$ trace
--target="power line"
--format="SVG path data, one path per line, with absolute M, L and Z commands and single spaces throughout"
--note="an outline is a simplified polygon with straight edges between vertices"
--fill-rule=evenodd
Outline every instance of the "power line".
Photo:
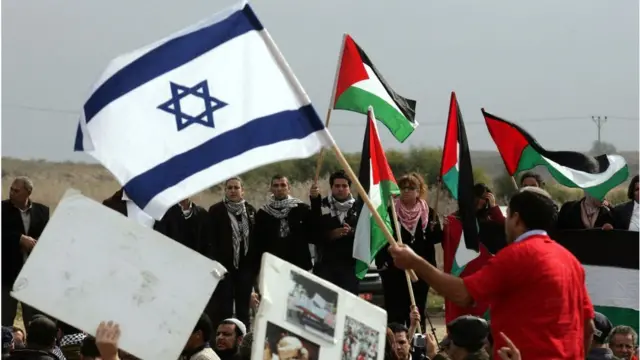
M 594 123 L 596 124 L 597 130 L 597 143 L 599 147 L 601 144 L 601 134 L 602 126 L 607 122 L 608 118 L 607 116 L 592 116 L 591 118 Z
M 636 117 L 622 116 L 606 116 L 602 117 L 588 116 L 566 116 L 562 117 L 527 118 L 520 119 L 520 122 L 528 122 L 532 123 L 543 122 L 559 121 L 582 120 L 590 118 L 595 122 L 597 118 L 603 118 L 602 125 L 598 125 L 598 138 L 599 138 L 601 126 L 608 120 L 633 121 L 640 121 L 640 118 Z M 18 104 L 3 104 L 3 106 L 39 112 L 46 112 L 68 114 L 80 116 L 80 110 L 61 109 L 49 107 L 41 107 Z M 333 122 L 331 126 L 342 127 L 360 127 L 365 123 L 337 123 Z M 446 125 L 447 121 L 440 121 L 436 122 L 421 123 L 419 127 L 441 126 Z M 465 125 L 484 125 L 485 121 L 470 121 L 465 123 Z

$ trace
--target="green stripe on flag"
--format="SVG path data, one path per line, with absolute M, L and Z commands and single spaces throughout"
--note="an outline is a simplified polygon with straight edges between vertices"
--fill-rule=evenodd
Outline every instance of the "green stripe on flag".
M 458 185 L 459 173 L 456 167 L 452 167 L 442 178 L 442 181 L 449 191 L 453 199 L 457 201 L 458 195 Z

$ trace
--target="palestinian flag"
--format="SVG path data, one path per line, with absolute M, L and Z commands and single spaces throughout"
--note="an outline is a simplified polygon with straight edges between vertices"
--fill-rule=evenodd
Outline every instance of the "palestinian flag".
M 389 166 L 379 138 L 373 109 L 369 106 L 368 113 L 368 120 L 363 145 L 359 176 L 360 182 L 389 230 L 392 231 L 391 220 L 388 211 L 390 194 L 399 195 L 399 190 L 392 172 Z M 371 263 L 377 254 L 387 243 L 385 236 L 374 220 L 367 206 L 363 204 L 357 223 L 352 257 L 356 259 L 356 274 L 359 279 L 364 278 Z
M 398 94 L 389 86 L 364 52 L 349 35 L 345 34 L 339 68 L 334 91 L 333 109 L 341 109 L 366 114 L 370 105 L 375 110 L 376 118 L 384 124 L 398 141 L 404 142 L 419 124 L 415 120 L 416 101 L 404 98 Z
M 445 241 L 443 242 L 444 262 L 444 271 L 456 276 L 464 277 L 474 273 L 487 263 L 493 255 L 481 242 L 479 245 L 479 252 L 460 245 L 465 243 L 460 241 L 462 238 L 462 224 L 458 217 L 452 215 L 447 217 L 447 223 L 445 231 Z M 448 323 L 460 316 L 465 315 L 470 315 L 488 318 L 489 304 L 476 302 L 472 307 L 461 307 L 457 305 L 449 300 L 445 299 L 445 323 Z M 463 266 L 458 264 L 464 264 Z
M 455 93 L 456 92 L 452 92 L 451 97 L 449 113 L 441 164 L 440 176 L 445 185 L 449 190 L 453 198 L 458 201 L 458 215 L 462 223 L 464 242 L 467 248 L 477 251 L 479 250 L 478 241 L 478 231 L 474 201 L 473 189 L 474 185 L 473 172 L 464 124 Z M 462 266 L 465 264 L 457 264 L 457 266 Z
M 561 185 L 572 188 L 580 188 L 595 198 L 602 200 L 609 191 L 624 182 L 628 177 L 629 173 L 627 164 L 623 157 L 618 155 L 601 155 L 594 158 L 577 152 L 565 151 L 550 151 L 545 149 L 528 133 L 517 125 L 482 110 L 487 127 L 498 149 L 507 169 L 509 175 L 513 176 L 522 171 L 530 170 L 537 166 L 545 166 L 553 178 Z M 595 158 L 599 165 L 599 171 L 594 174 L 591 170 Z
M 638 255 L 639 251 L 638 232 L 619 230 L 568 230 L 559 232 L 553 236 L 555 240 L 569 250 L 582 264 L 585 271 L 587 289 L 595 310 L 607 316 L 614 325 L 627 325 L 633 327 L 638 333 L 640 320 L 639 303 L 639 260 Z

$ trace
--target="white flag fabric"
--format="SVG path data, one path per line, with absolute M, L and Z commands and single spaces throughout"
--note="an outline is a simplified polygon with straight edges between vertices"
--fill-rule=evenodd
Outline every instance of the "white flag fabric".
M 127 194 L 146 213 L 159 220 L 168 208 L 182 200 L 228 178 L 270 163 L 292 159 L 305 158 L 334 143 L 303 89 L 268 33 L 247 3 L 243 2 L 213 16 L 209 19 L 150 45 L 114 59 L 103 73 L 85 104 L 76 135 L 75 150 L 86 152 L 102 163 L 124 187 Z

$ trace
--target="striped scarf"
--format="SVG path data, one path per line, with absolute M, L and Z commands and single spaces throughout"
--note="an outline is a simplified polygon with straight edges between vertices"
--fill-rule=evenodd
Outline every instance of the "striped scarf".
M 238 202 L 231 202 L 226 196 L 223 202 L 227 210 L 230 219 L 232 230 L 233 252 L 233 264 L 236 269 L 239 267 L 241 242 L 244 244 L 244 255 L 247 255 L 249 247 L 249 237 L 250 227 L 244 199 Z M 242 221 L 237 221 L 239 216 Z
M 270 194 L 267 204 L 264 205 L 262 209 L 268 214 L 273 217 L 280 220 L 279 238 L 284 238 L 288 236 L 290 232 L 288 221 L 288 217 L 290 210 L 298 206 L 298 204 L 303 203 L 302 201 L 296 198 L 289 196 L 287 198 L 280 200 L 276 200 L 274 196 Z

